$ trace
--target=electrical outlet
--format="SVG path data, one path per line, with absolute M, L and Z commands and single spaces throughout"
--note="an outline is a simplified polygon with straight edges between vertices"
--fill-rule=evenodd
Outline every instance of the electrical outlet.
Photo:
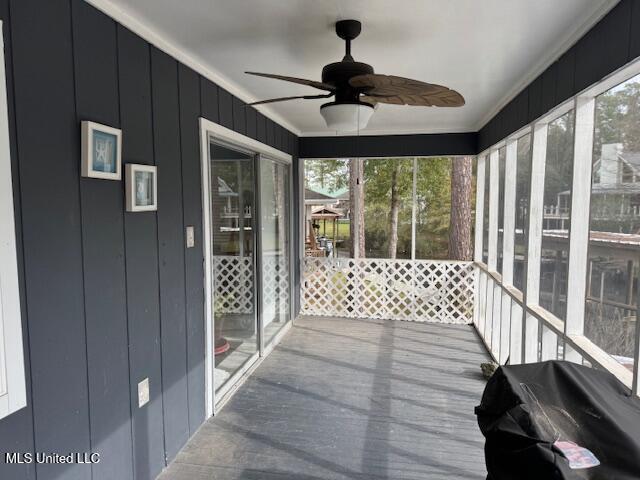
M 149 379 L 145 377 L 145 379 L 138 383 L 138 398 L 139 408 L 143 406 L 149 402 Z
M 186 247 L 189 248 L 193 248 L 195 245 L 195 237 L 194 226 L 187 226 L 186 229 Z

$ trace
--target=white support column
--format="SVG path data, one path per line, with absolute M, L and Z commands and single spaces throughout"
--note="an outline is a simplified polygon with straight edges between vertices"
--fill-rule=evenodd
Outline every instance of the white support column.
M 505 171 L 504 198 L 503 249 L 502 284 L 511 286 L 513 282 L 514 249 L 515 231 L 516 197 L 517 159 L 517 140 L 513 139 L 508 142 L 506 146 Z M 500 323 L 500 344 L 499 355 L 500 363 L 504 364 L 510 356 L 511 329 L 514 329 L 511 304 L 511 298 L 505 291 L 502 296 Z M 521 325 L 521 321 L 514 326 Z
M 595 97 L 582 98 L 578 97 L 575 102 L 575 123 L 574 154 L 571 200 L 571 216 L 570 221 L 568 279 L 567 312 L 571 312 L 567 317 L 565 323 L 565 335 L 584 335 L 584 324 L 590 221 L 590 202 L 595 113 Z M 571 348 L 565 350 L 565 359 L 576 362 L 581 362 L 581 356 Z
M 558 352 L 558 338 L 556 334 L 552 330 L 547 327 L 543 325 L 542 327 L 541 344 L 541 361 L 552 360 L 556 360 Z
M 491 152 L 489 159 L 490 165 L 490 181 L 489 204 L 489 221 L 488 244 L 488 266 L 489 270 L 495 272 L 497 267 L 497 253 L 498 221 L 499 197 L 499 151 L 495 150 Z
M 533 363 L 538 361 L 538 338 L 540 325 L 538 319 L 534 316 L 527 313 L 525 315 L 525 323 L 523 333 L 523 347 L 522 352 L 523 363 Z
M 411 231 L 411 259 L 415 261 L 416 243 L 416 221 L 417 205 L 416 201 L 417 183 L 417 177 L 418 163 L 417 158 L 413 157 L 413 162 L 412 193 L 412 208 Z
M 484 202 L 485 172 L 486 156 L 478 157 L 477 161 L 476 184 L 475 232 L 474 260 L 478 262 L 482 261 L 483 238 Z
M 496 282 L 494 282 L 493 292 L 492 290 L 493 298 L 492 332 L 491 343 L 491 347 L 496 359 L 500 360 L 501 344 L 501 340 L 502 314 L 501 310 L 502 306 L 502 288 L 500 284 Z
M 509 359 L 510 364 L 518 364 L 522 363 L 522 321 L 523 311 L 521 306 L 515 302 L 512 302 L 511 309 L 511 323 Z
M 477 157 L 476 186 L 475 230 L 474 259 L 477 263 L 482 261 L 483 223 L 484 195 L 485 173 L 485 157 Z M 484 275 L 476 267 L 475 276 L 474 309 L 474 323 L 481 333 L 484 327 L 484 320 L 482 296 L 484 291 L 482 287 L 485 283 L 483 280 Z
M 632 390 L 635 394 L 640 396 L 640 330 L 640 315 L 636 311 L 636 328 L 634 356 L 634 364 L 632 386 Z
M 499 193 L 499 151 L 496 149 L 491 152 L 489 158 L 490 168 L 489 215 L 488 248 L 488 258 L 487 262 L 489 270 L 493 272 L 497 271 L 497 252 Z M 500 297 L 495 294 L 497 285 L 495 281 L 491 280 L 487 292 L 487 299 L 490 306 L 487 310 L 487 314 L 491 317 L 486 319 L 485 332 L 485 338 L 496 358 L 499 347 L 499 340 L 494 341 L 494 337 L 499 331 L 499 316 L 501 304 Z
M 517 140 L 515 139 L 508 142 L 506 148 L 505 171 L 504 201 L 503 248 L 502 284 L 512 286 L 513 282 L 514 249 L 515 229 L 516 197 L 517 161 Z
M 537 305 L 539 300 L 540 272 L 543 221 L 545 164 L 547 145 L 548 124 L 534 125 L 532 141 L 532 155 L 529 214 L 526 286 L 526 305 Z M 537 362 L 538 350 L 538 335 L 539 321 L 534 317 L 527 314 L 525 320 L 525 327 L 523 333 L 523 358 L 525 362 Z
M 476 300 L 478 307 L 477 317 L 477 321 L 476 325 L 480 334 L 483 335 L 485 327 L 486 315 L 486 294 L 487 276 L 485 272 L 480 270 L 481 269 L 476 269 L 476 274 L 479 278 L 476 288 L 477 289 Z
M 493 317 L 494 307 L 493 309 L 494 289 L 495 283 L 491 276 L 487 275 L 485 302 L 485 314 L 483 336 L 487 345 L 491 348 Z

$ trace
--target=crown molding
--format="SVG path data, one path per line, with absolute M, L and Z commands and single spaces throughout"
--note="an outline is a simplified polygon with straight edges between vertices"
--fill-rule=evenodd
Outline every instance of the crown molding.
M 163 34 L 152 27 L 136 18 L 129 12 L 108 0 L 84 0 L 148 42 L 216 84 L 247 103 L 259 100 L 245 89 L 240 87 L 213 68 L 205 66 L 202 62 L 190 54 L 182 47 L 178 46 Z M 300 130 L 268 106 L 263 106 L 254 107 L 264 115 L 289 130 L 296 135 L 300 135 Z

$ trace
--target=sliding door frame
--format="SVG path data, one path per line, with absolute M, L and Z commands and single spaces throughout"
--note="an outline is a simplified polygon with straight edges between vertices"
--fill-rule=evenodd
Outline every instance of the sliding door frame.
M 270 161 L 275 163 L 284 165 L 288 167 L 287 183 L 289 203 L 288 208 L 288 221 L 289 259 L 288 273 L 289 275 L 289 317 L 287 323 L 281 327 L 279 331 L 272 337 L 268 343 L 264 343 L 264 335 L 261 336 L 260 350 L 261 356 L 265 356 L 269 354 L 292 325 L 294 320 L 294 305 L 295 283 L 294 278 L 295 266 L 294 243 L 295 239 L 294 228 L 295 224 L 293 216 L 295 212 L 293 206 L 294 199 L 293 194 L 293 171 L 291 157 L 288 159 L 274 157 L 268 154 L 260 154 L 258 157 L 258 166 L 256 170 L 257 183 L 260 182 L 262 170 L 261 169 L 264 161 Z M 262 259 L 262 234 L 258 235 L 259 241 L 259 251 Z M 259 275 L 260 279 L 259 297 L 262 295 L 262 275 Z M 260 196 L 261 192 L 259 184 L 256 190 L 256 196 Z M 260 222 L 259 232 L 262 232 L 261 211 L 260 212 Z M 263 322 L 262 315 L 260 315 L 260 322 Z M 261 324 L 261 333 L 263 333 Z
M 261 244 L 261 204 L 259 196 L 260 188 L 260 160 L 264 156 L 272 160 L 290 165 L 292 164 L 292 156 L 263 143 L 222 126 L 203 117 L 199 117 L 202 200 L 202 235 L 204 262 L 205 362 L 205 396 L 206 418 L 213 416 L 217 412 L 243 381 L 257 366 L 264 357 L 282 337 L 291 326 L 293 317 L 291 312 L 290 320 L 278 333 L 265 351 L 263 343 L 261 292 L 261 274 L 258 268 L 262 259 Z M 213 303 L 213 277 L 211 231 L 211 203 L 210 146 L 211 142 L 222 144 L 243 152 L 248 152 L 254 156 L 254 183 L 256 190 L 254 209 L 256 218 L 251 222 L 256 230 L 253 241 L 256 248 L 253 262 L 255 275 L 254 280 L 256 291 L 255 307 L 257 318 L 258 351 L 236 372 L 227 381 L 224 387 L 216 394 L 214 386 L 214 353 L 213 336 L 215 320 L 212 307 Z M 293 278 L 291 268 L 293 263 L 290 258 L 290 291 L 292 291 Z M 291 167 L 289 167 L 289 177 L 290 199 L 292 190 Z M 293 298 L 290 292 L 290 312 L 292 311 Z M 293 223 L 291 213 L 288 220 Z M 290 200 L 290 212 L 292 209 L 292 201 Z M 290 236 L 292 231 L 290 224 L 289 231 Z

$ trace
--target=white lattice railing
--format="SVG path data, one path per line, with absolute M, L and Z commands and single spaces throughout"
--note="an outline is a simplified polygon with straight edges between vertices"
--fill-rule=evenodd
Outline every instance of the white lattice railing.
M 253 312 L 254 296 L 253 292 L 254 286 L 253 257 L 244 257 L 228 255 L 213 255 L 213 261 L 215 310 L 219 313 L 227 313 L 244 314 Z M 289 305 L 289 276 L 288 257 L 280 255 L 265 255 L 263 259 L 263 290 L 264 306 L 265 310 L 274 309 L 279 305 Z
M 473 315 L 474 267 L 472 262 L 411 260 L 327 258 L 305 257 L 304 262 L 304 278 L 302 284 L 302 313 L 308 315 L 366 318 L 379 318 L 442 323 L 471 323 Z

